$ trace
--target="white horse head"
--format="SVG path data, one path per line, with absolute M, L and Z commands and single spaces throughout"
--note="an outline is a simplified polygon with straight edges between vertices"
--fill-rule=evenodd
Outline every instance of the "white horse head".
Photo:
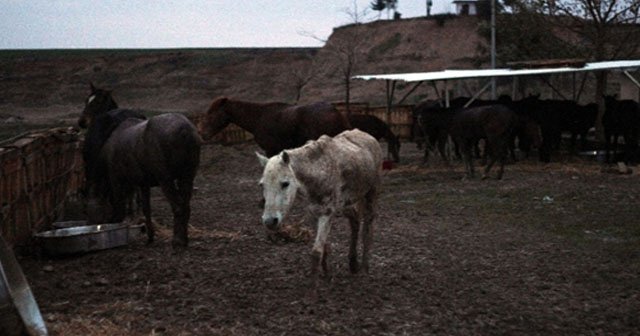
M 276 156 L 268 158 L 256 152 L 258 158 L 264 169 L 260 184 L 263 190 L 264 204 L 264 209 L 262 217 L 262 223 L 269 229 L 276 230 L 291 207 L 299 186 L 299 184 L 290 165 L 290 160 L 288 152 L 284 151 Z

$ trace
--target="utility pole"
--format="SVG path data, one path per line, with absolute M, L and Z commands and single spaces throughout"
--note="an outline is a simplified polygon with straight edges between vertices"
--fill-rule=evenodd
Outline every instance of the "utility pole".
M 494 69 L 496 68 L 496 11 L 495 0 L 491 0 L 491 68 Z M 495 77 L 491 77 L 491 99 L 494 100 L 496 99 L 496 81 Z

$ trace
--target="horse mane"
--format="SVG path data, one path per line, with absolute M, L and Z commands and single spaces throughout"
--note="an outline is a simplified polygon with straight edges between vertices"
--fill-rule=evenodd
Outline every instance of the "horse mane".
M 221 96 L 214 99 L 210 105 L 210 106 L 207 111 L 207 113 L 209 113 L 218 109 L 222 106 L 229 101 L 229 98 L 225 96 Z
M 107 183 L 108 179 L 107 168 L 105 163 L 101 162 L 100 155 L 103 147 L 115 129 L 126 120 L 130 118 L 144 120 L 147 118 L 138 111 L 126 109 L 116 109 L 100 115 L 95 118 L 87 131 L 82 152 L 85 165 L 85 173 L 87 181 L 94 184 L 97 188 L 97 192 L 105 196 L 108 191 Z

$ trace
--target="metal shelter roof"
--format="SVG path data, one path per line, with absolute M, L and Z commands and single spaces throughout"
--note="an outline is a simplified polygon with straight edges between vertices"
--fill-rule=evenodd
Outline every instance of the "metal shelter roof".
M 464 70 L 447 70 L 431 72 L 402 73 L 392 74 L 379 74 L 354 76 L 355 79 L 372 80 L 383 80 L 413 82 L 432 81 L 454 79 L 460 79 L 493 77 L 538 75 L 549 74 L 579 72 L 603 70 L 640 68 L 640 60 L 621 60 L 619 61 L 608 61 L 587 63 L 582 67 L 566 67 L 546 68 L 524 69 L 510 69 L 506 68 L 494 69 Z

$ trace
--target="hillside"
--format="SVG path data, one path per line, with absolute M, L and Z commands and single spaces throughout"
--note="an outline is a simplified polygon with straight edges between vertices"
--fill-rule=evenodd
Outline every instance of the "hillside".
M 407 71 L 424 71 L 453 67 L 468 67 L 472 64 L 466 57 L 474 54 L 478 41 L 475 29 L 477 22 L 473 17 L 449 19 L 442 24 L 435 20 L 418 19 L 394 21 L 379 21 L 361 25 L 336 28 L 324 47 L 319 49 L 309 48 L 140 50 L 52 50 L 0 51 L 0 120 L 24 119 L 38 123 L 52 122 L 71 123 L 81 110 L 88 91 L 88 83 L 93 82 L 97 86 L 113 89 L 115 99 L 121 106 L 163 111 L 202 112 L 214 97 L 224 95 L 255 101 L 276 101 L 295 102 L 299 92 L 301 102 L 320 100 L 343 101 L 344 93 L 340 75 L 342 60 L 335 52 L 345 40 L 357 38 L 355 74 Z M 381 105 L 384 100 L 384 83 L 355 81 L 351 100 Z

